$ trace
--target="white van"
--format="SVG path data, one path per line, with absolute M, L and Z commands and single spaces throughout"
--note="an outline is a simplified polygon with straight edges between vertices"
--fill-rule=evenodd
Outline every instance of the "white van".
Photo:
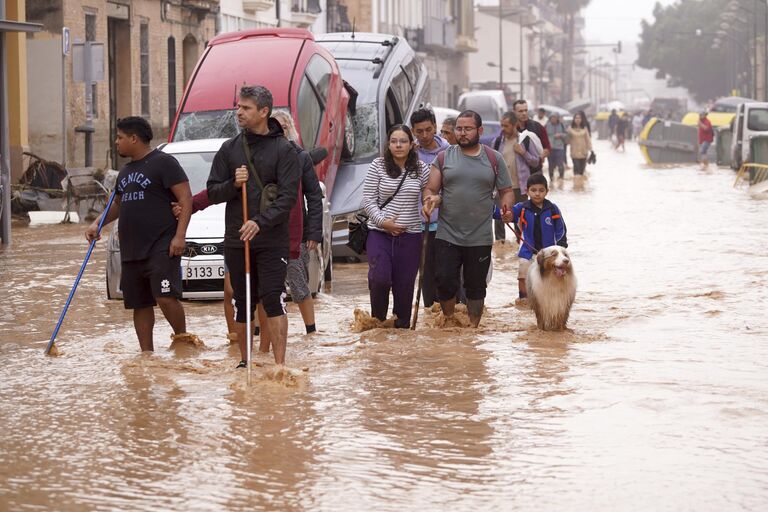
M 738 170 L 743 163 L 751 161 L 750 148 L 750 140 L 757 135 L 768 135 L 768 103 L 762 102 L 755 102 L 751 103 L 743 103 L 738 106 L 733 123 L 732 132 L 733 133 L 731 145 L 731 166 L 734 170 Z
M 502 116 L 508 109 L 505 96 L 503 90 L 478 90 L 464 93 L 460 95 L 457 108 L 459 111 L 472 110 L 478 113 L 484 121 L 489 121 L 500 122 Z

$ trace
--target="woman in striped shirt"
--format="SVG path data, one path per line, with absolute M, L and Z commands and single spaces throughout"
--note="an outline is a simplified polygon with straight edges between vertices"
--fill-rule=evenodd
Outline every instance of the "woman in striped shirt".
M 429 167 L 419 160 L 411 129 L 404 125 L 398 124 L 389 129 L 388 144 L 382 156 L 377 158 L 371 163 L 365 180 L 363 205 L 368 217 L 369 234 L 366 247 L 369 267 L 368 278 L 372 316 L 382 321 L 386 319 L 389 305 L 390 289 L 393 297 L 393 312 L 396 317 L 395 328 L 409 328 L 415 281 L 418 271 L 422 238 L 422 227 L 420 195 L 429 178 Z

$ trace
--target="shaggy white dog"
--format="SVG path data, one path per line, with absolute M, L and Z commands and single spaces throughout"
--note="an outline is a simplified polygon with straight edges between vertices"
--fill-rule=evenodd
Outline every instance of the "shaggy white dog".
M 526 279 L 526 286 L 528 298 L 537 320 L 538 327 L 542 330 L 561 330 L 565 328 L 576 293 L 577 284 L 570 258 L 565 248 L 558 246 L 550 246 L 539 251 L 533 261 L 528 271 Z

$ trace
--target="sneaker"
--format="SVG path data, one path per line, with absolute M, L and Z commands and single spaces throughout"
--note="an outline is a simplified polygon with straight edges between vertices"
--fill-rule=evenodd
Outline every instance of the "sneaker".
M 245 368 L 247 368 L 247 361 L 242 359 L 236 367 L 236 369 Z

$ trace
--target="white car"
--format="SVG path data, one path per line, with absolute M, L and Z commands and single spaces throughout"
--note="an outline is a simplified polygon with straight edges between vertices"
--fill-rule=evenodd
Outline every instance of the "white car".
M 184 299 L 223 299 L 224 259 L 225 204 L 215 204 L 193 214 L 187 230 L 186 249 L 181 261 Z M 188 177 L 193 196 L 205 188 L 214 156 L 225 139 L 204 139 L 169 143 L 158 148 L 174 156 L 178 160 Z M 310 288 L 313 294 L 322 290 L 327 276 L 330 281 L 331 271 L 331 223 L 330 204 L 327 200 L 325 186 L 321 181 L 320 185 L 323 192 L 323 240 L 318 249 L 310 254 L 309 274 Z M 106 290 L 108 299 L 121 299 L 120 278 L 121 271 L 117 221 L 114 225 L 107 242 Z

